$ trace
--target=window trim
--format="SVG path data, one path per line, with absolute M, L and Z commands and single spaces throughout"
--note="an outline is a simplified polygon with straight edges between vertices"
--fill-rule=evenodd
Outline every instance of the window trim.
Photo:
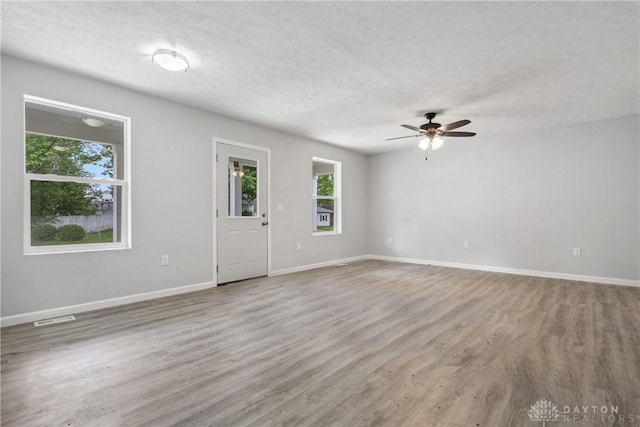
M 131 118 L 94 109 L 35 96 L 24 94 L 23 99 L 22 165 L 23 177 L 23 255 L 37 255 L 131 249 L 131 149 L 130 145 L 131 135 Z M 38 174 L 28 173 L 26 169 L 26 114 L 27 104 L 36 104 L 48 106 L 64 110 L 84 113 L 88 115 L 123 122 L 123 149 L 122 179 L 113 179 L 78 177 L 49 174 Z M 66 182 L 95 183 L 109 185 L 117 185 L 121 187 L 122 197 L 120 210 L 121 222 L 119 242 L 37 246 L 31 246 L 31 184 L 34 180 L 54 182 Z M 65 138 L 76 139 L 67 136 L 59 135 L 48 135 Z
M 334 196 L 317 196 L 317 194 L 312 194 L 312 203 L 316 204 L 318 199 L 334 200 L 334 231 L 313 231 L 313 226 L 311 227 L 312 231 L 312 236 L 318 236 L 337 235 L 342 234 L 342 199 L 341 195 L 342 191 L 341 172 L 342 163 L 339 161 L 322 158 L 313 156 L 312 159 L 312 180 L 313 178 L 313 163 L 318 162 L 332 164 L 334 168 Z

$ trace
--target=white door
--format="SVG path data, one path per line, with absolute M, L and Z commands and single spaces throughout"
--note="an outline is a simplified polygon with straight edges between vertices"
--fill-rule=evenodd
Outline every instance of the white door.
M 218 142 L 217 147 L 217 262 L 218 268 L 217 283 L 219 284 L 267 275 L 267 250 L 268 208 L 267 179 L 268 175 L 267 164 L 267 152 Z

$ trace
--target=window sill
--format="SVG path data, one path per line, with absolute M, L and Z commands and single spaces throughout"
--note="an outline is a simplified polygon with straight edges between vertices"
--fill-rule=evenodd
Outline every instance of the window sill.
M 83 245 L 76 245 L 54 246 L 42 246 L 25 248 L 24 252 L 24 256 L 54 254 L 75 253 L 88 252 L 107 251 L 131 249 L 131 245 L 106 245 L 100 244 L 90 245 L 87 244 Z
M 312 232 L 312 235 L 314 236 L 318 236 L 335 235 L 339 235 L 343 233 L 336 231 L 328 231 L 326 232 Z

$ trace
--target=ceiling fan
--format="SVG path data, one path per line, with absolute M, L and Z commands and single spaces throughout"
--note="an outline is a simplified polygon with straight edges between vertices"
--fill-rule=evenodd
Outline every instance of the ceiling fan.
M 426 150 L 431 145 L 432 149 L 436 150 L 441 147 L 444 141 L 439 137 L 469 137 L 477 135 L 473 132 L 458 132 L 460 131 L 451 132 L 453 130 L 471 123 L 469 120 L 462 120 L 443 125 L 431 121 L 436 117 L 436 112 L 430 112 L 425 114 L 425 118 L 429 120 L 429 122 L 424 124 L 419 127 L 403 124 L 401 126 L 414 131 L 419 132 L 419 134 L 386 139 L 386 141 L 412 137 L 424 137 L 418 145 L 422 150 Z

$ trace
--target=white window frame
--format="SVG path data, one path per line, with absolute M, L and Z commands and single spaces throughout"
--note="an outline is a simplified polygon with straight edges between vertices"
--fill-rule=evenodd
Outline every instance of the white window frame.
M 342 233 L 342 217 L 341 178 L 341 162 L 333 160 L 317 157 L 312 157 L 312 180 L 313 178 L 313 162 L 320 162 L 333 165 L 334 171 L 334 196 L 319 196 L 316 194 L 312 194 L 312 206 L 317 206 L 317 200 L 319 199 L 334 200 L 334 205 L 333 219 L 334 221 L 334 231 L 313 231 L 313 222 L 311 227 L 313 236 L 319 236 L 336 235 Z M 311 216 L 312 221 L 316 220 L 314 216 L 318 217 L 314 208 Z
M 83 252 L 130 249 L 131 245 L 131 163 L 130 156 L 131 118 L 98 110 L 24 94 L 23 99 L 23 144 L 22 156 L 24 180 L 23 185 L 24 218 L 23 229 L 24 255 L 30 255 Z M 68 176 L 49 174 L 26 173 L 26 112 L 27 104 L 38 104 L 71 111 L 84 113 L 93 117 L 97 117 L 123 122 L 123 164 L 119 165 L 122 169 L 122 179 L 110 179 Z M 121 221 L 120 226 L 120 242 L 75 244 L 43 246 L 31 246 L 31 184 L 33 180 L 61 182 L 90 183 L 120 186 L 122 195 L 119 208 Z M 49 135 L 65 138 L 75 139 L 64 135 Z

